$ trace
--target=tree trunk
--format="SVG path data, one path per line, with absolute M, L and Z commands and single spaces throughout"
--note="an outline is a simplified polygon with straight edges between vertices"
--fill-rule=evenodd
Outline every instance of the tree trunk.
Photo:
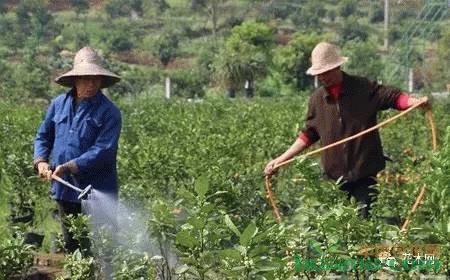
M 211 10 L 211 14 L 212 28 L 212 32 L 214 39 L 216 39 L 217 25 L 217 10 L 218 2 L 216 1 L 212 1 Z

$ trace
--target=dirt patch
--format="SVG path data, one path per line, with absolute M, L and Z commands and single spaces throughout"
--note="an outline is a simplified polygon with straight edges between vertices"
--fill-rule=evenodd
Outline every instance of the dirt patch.
M 74 9 L 70 4 L 68 0 L 51 0 L 48 5 L 49 9 L 54 12 L 68 10 L 74 10 Z M 105 0 L 92 0 L 90 1 L 89 2 L 89 8 L 92 9 L 98 9 L 103 8 Z
M 112 56 L 116 59 L 129 64 L 145 65 L 150 66 L 155 66 L 160 65 L 160 63 L 158 59 L 149 54 L 145 52 L 133 51 L 126 51 L 122 52 L 116 53 Z
M 277 44 L 282 45 L 287 45 L 291 39 L 291 36 L 288 34 L 276 34 L 275 38 L 277 43 Z
M 74 10 L 74 9 L 70 4 L 68 0 L 50 0 L 48 3 L 48 8 L 51 12 L 55 12 L 69 10 Z M 90 9 L 99 9 L 103 8 L 105 4 L 105 0 L 90 0 L 89 5 Z M 20 2 L 20 0 L 6 0 L 5 5 L 8 10 L 10 10 L 17 6 Z
M 34 265 L 29 273 L 25 279 L 30 280 L 50 280 L 55 279 L 64 272 L 62 268 L 64 259 L 64 254 L 37 254 L 34 259 Z
M 174 70 L 179 69 L 188 69 L 192 67 L 194 58 L 179 58 L 172 60 L 166 67 L 166 69 Z

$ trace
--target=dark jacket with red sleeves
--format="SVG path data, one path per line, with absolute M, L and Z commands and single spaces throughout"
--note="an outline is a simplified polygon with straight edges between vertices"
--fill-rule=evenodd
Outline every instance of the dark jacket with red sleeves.
M 323 147 L 376 125 L 377 121 L 377 112 L 390 108 L 395 108 L 396 101 L 401 92 L 400 90 L 389 86 L 384 86 L 364 78 L 343 73 L 343 84 L 340 98 L 336 101 L 329 95 L 324 87 L 317 88 L 310 99 L 303 133 L 313 142 L 320 140 Z M 385 160 L 379 134 L 376 130 L 360 137 L 322 152 L 321 159 L 326 176 L 335 180 L 342 176 L 344 180 L 351 182 L 369 176 L 374 176 L 385 167 Z

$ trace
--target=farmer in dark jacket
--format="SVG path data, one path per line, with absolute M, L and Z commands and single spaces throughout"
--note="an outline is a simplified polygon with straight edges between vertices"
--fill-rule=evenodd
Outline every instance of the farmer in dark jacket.
M 72 88 L 68 92 L 55 98 L 50 105 L 43 121 L 38 130 L 34 145 L 34 166 L 40 176 L 51 181 L 53 174 L 81 188 L 92 185 L 93 189 L 106 193 L 117 198 L 118 190 L 116 164 L 116 158 L 121 127 L 121 114 L 118 108 L 106 97 L 102 93 L 99 89 L 108 87 L 119 81 L 119 77 L 100 66 L 100 58 L 92 48 L 85 47 L 76 54 L 73 69 L 54 80 L 58 84 Z M 79 194 L 56 181 L 52 181 L 51 195 L 58 203 L 61 219 L 66 251 L 72 252 L 80 246 L 68 231 L 65 217 L 70 214 L 77 215 L 81 212 L 81 201 L 77 198 Z
M 302 132 L 291 147 L 284 153 L 267 164 L 264 171 L 266 175 L 272 174 L 276 165 L 292 158 L 314 143 L 319 140 L 323 146 L 328 145 L 355 134 L 376 125 L 378 112 L 391 108 L 403 110 L 421 102 L 427 101 L 427 97 L 415 98 L 393 87 L 380 85 L 363 77 L 352 76 L 344 72 L 339 67 L 349 59 L 339 56 L 337 47 L 331 44 L 323 42 L 315 46 L 311 56 L 312 66 L 307 70 L 307 74 L 317 76 L 323 86 L 316 89 L 310 98 L 305 126 Z M 371 203 L 375 200 L 377 192 L 375 188 L 377 173 L 385 168 L 385 159 L 379 134 L 376 130 L 368 134 L 322 152 L 321 161 L 327 178 L 334 180 L 342 177 L 345 183 L 341 186 L 342 190 L 347 192 L 349 197 L 353 196 L 361 204 L 367 205 L 360 210 L 360 215 L 367 218 Z

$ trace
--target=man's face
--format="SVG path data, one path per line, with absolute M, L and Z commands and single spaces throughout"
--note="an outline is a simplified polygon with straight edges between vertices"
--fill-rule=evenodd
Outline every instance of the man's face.
M 80 76 L 75 79 L 75 85 L 77 92 L 77 96 L 80 97 L 89 97 L 94 96 L 99 89 L 102 81 L 102 77 L 98 76 Z
M 341 80 L 341 71 L 339 67 L 317 75 L 318 77 L 318 79 L 325 87 L 333 85 L 339 83 Z

